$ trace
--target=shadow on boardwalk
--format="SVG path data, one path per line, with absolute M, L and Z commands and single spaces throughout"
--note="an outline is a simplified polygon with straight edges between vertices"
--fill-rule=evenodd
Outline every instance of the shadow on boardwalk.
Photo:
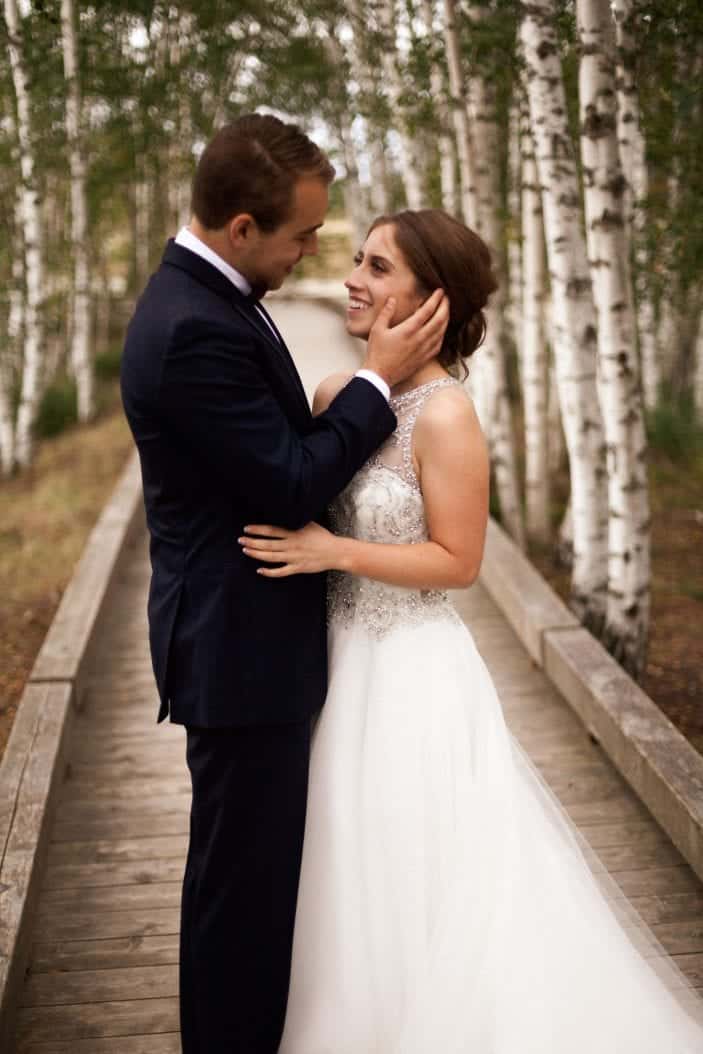
M 186 850 L 190 785 L 185 765 L 183 729 L 155 723 L 157 704 L 148 652 L 145 610 L 149 575 L 146 539 L 142 534 L 125 555 L 93 657 L 85 708 L 75 721 L 69 755 L 70 764 L 51 835 L 48 866 L 36 918 L 31 963 L 22 998 L 15 1054 L 175 1054 L 180 1051 L 178 1032 L 177 971 L 180 884 Z M 609 870 L 694 985 L 703 988 L 703 891 L 701 884 L 528 654 L 482 586 L 476 585 L 455 597 L 493 676 L 511 728 Z M 306 381 L 331 359 L 326 339 L 306 361 Z M 335 368 L 354 368 L 353 353 L 347 348 Z M 310 314 L 298 337 L 310 340 Z

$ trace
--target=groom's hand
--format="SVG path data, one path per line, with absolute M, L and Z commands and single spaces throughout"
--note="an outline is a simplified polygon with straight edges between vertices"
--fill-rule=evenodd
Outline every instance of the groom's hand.
M 396 304 L 394 298 L 389 298 L 371 328 L 363 367 L 380 375 L 392 387 L 408 377 L 439 354 L 449 319 L 449 302 L 442 289 L 437 289 L 414 313 L 397 325 L 390 326 Z

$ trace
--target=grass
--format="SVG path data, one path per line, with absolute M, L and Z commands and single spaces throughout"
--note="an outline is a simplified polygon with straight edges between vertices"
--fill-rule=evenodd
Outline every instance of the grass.
M 71 427 L 40 445 L 34 467 L 19 476 L 0 482 L 0 706 L 0 754 L 3 752 L 23 685 L 90 531 L 119 474 L 133 445 L 120 405 L 115 381 L 101 391 L 102 412 L 94 423 L 81 427 Z

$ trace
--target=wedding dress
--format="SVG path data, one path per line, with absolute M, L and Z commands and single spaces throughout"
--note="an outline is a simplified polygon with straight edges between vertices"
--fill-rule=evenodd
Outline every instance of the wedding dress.
M 702 1054 L 703 1004 L 605 872 L 558 801 L 507 728 L 490 675 L 445 591 L 411 590 L 336 573 L 330 577 L 329 618 L 330 675 L 328 696 L 314 731 L 306 829 L 296 923 L 288 1014 L 279 1054 Z M 410 543 L 427 540 L 422 495 L 412 467 L 411 432 L 423 406 L 456 381 L 449 379 L 427 383 L 392 400 L 398 430 L 359 472 L 331 507 L 336 533 L 375 542 Z

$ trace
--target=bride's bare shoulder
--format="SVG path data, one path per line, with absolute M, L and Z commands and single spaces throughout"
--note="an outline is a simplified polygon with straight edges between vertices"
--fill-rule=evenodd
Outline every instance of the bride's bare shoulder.
M 486 448 L 486 442 L 473 401 L 465 387 L 457 385 L 441 389 L 433 394 L 427 401 L 418 418 L 413 437 L 418 456 L 430 449 L 441 450 L 446 443 L 462 445 L 475 450 Z
M 313 402 L 312 412 L 315 416 L 324 412 L 346 384 L 351 380 L 354 375 L 353 373 L 336 373 L 324 379 L 318 386 L 315 392 Z

